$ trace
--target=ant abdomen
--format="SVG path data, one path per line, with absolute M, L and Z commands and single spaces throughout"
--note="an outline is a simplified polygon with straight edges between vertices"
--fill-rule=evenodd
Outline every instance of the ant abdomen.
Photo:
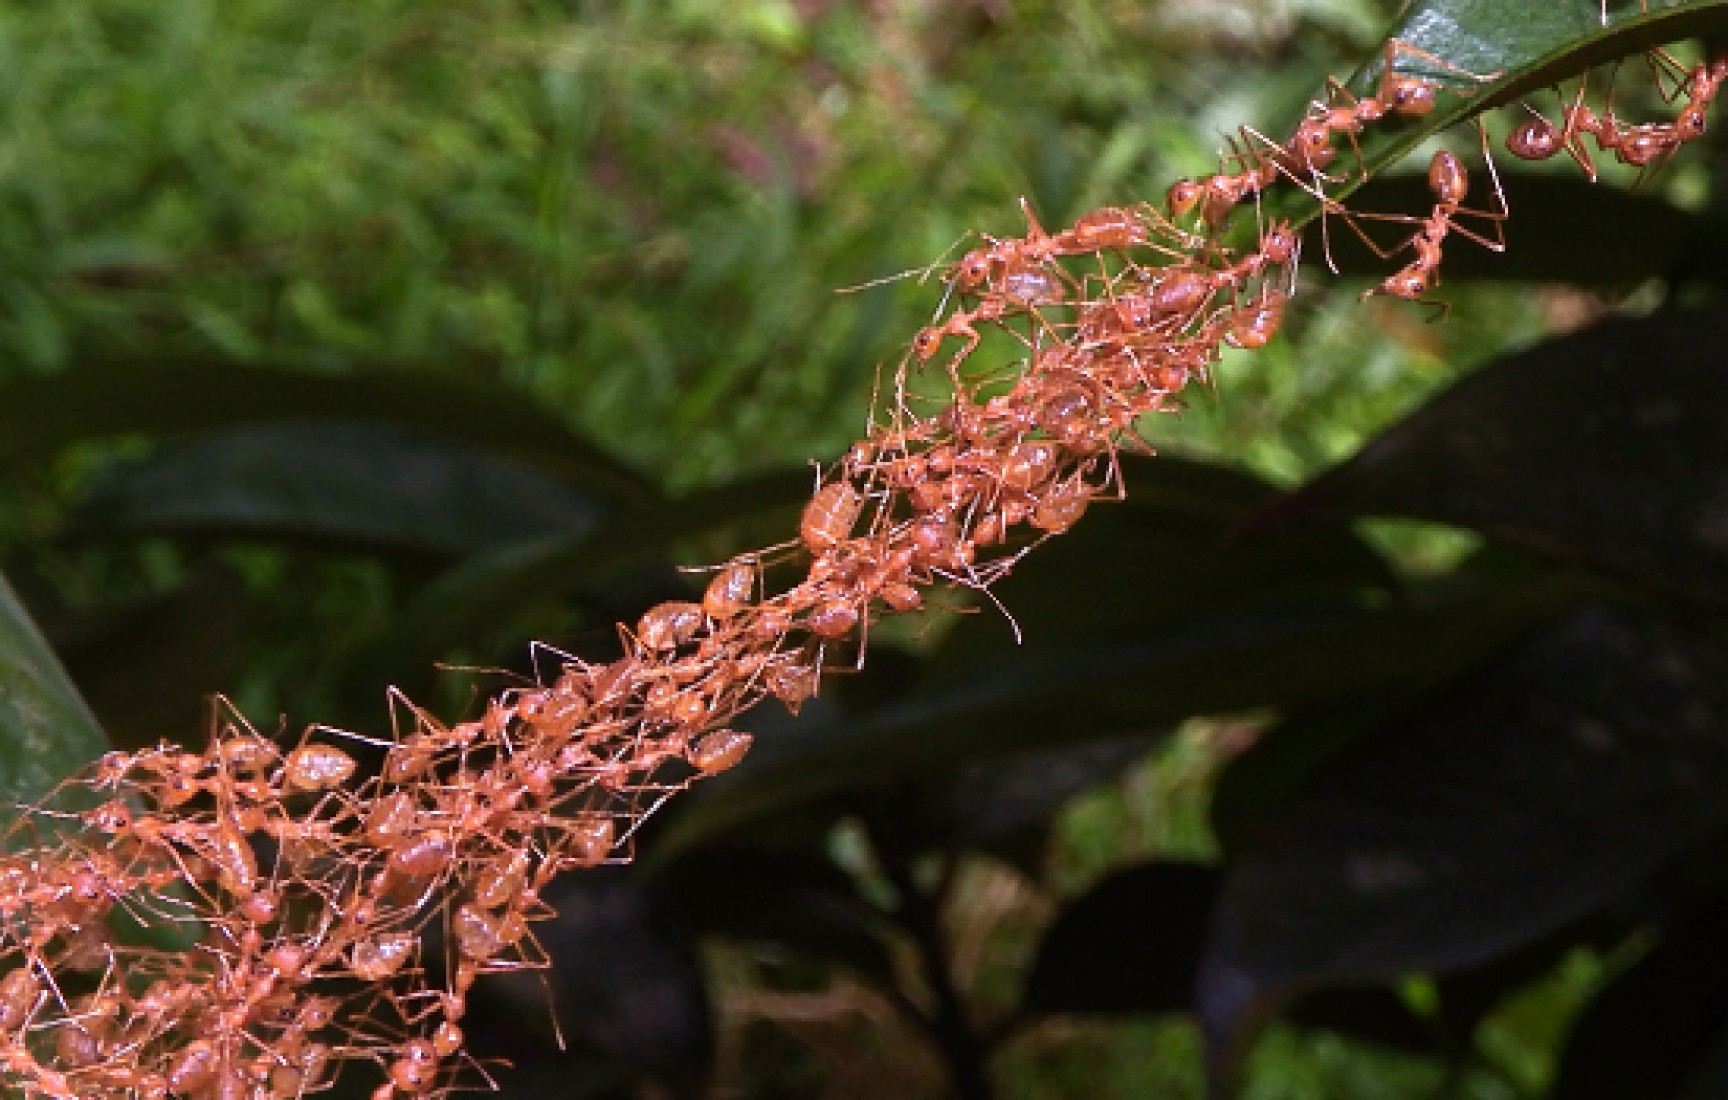
M 832 548 L 850 536 L 862 508 L 862 496 L 849 482 L 837 481 L 820 488 L 805 508 L 800 523 L 800 537 L 806 548 L 816 553 Z

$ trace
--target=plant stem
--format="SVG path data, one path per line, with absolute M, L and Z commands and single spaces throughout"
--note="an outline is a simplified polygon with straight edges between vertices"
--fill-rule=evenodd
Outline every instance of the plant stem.
M 908 862 L 896 859 L 884 861 L 884 870 L 901 899 L 895 916 L 916 945 L 924 979 L 935 999 L 935 1016 L 927 1022 L 948 1063 L 957 1095 L 966 1100 L 992 1100 L 994 1093 L 987 1071 L 987 1044 L 970 1027 L 959 992 L 954 983 L 940 919 L 941 910 L 953 881 L 953 857 L 944 855 L 943 873 L 935 889 L 927 894 L 919 889 Z

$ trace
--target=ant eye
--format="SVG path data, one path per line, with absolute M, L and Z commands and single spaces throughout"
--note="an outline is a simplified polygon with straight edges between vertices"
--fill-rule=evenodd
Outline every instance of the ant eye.
M 1172 185 L 1167 194 L 1167 203 L 1173 217 L 1180 217 L 1191 211 L 1198 202 L 1202 193 L 1200 185 L 1191 180 L 1183 179 Z
M 959 268 L 959 280 L 962 286 L 970 288 L 980 285 L 988 278 L 991 264 L 989 256 L 982 252 L 974 252 L 964 258 Z
M 1437 100 L 1434 86 L 1418 82 L 1410 81 L 1402 84 L 1395 93 L 1394 100 L 1396 110 L 1407 115 L 1421 115 L 1429 113 L 1436 105 Z

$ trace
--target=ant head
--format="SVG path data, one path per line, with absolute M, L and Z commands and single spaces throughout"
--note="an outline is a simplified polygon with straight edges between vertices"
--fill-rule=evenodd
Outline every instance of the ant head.
M 1325 116 L 1306 119 L 1300 124 L 1289 142 L 1289 150 L 1302 164 L 1319 167 L 1316 158 L 1324 156 L 1331 151 L 1331 135 Z
M 986 250 L 975 250 L 962 258 L 958 265 L 956 274 L 957 280 L 963 288 L 972 289 L 984 283 L 990 275 L 993 260 L 990 252 Z
M 1386 279 L 1382 286 L 1383 292 L 1415 302 L 1429 289 L 1429 278 L 1426 272 L 1407 272 L 1394 275 Z
M 1425 115 L 1431 112 L 1437 104 L 1437 93 L 1434 85 L 1414 78 L 1388 73 L 1386 95 L 1389 100 L 1390 109 L 1396 113 L 1414 117 Z
M 1298 245 L 1297 239 L 1288 222 L 1281 222 L 1268 228 L 1261 238 L 1261 254 L 1272 264 L 1285 264 L 1295 255 Z
M 919 331 L 914 337 L 911 343 L 911 349 L 915 357 L 921 362 L 927 361 L 935 354 L 942 340 L 942 332 L 940 328 L 935 326 L 930 326 Z
M 1181 179 L 1171 186 L 1167 194 L 1167 203 L 1172 217 L 1181 217 L 1192 211 L 1199 201 L 1203 193 L 1202 187 L 1193 180 Z

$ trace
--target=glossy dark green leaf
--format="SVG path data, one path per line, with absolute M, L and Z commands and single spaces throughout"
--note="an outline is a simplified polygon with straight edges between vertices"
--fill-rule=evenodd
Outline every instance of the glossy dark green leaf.
M 1209 810 L 1213 831 L 1228 854 L 1252 843 L 1258 823 L 1284 806 L 1333 759 L 1379 729 L 1386 719 L 1418 701 L 1424 692 L 1415 685 L 1400 685 L 1400 690 L 1335 705 L 1301 710 L 1289 715 L 1261 735 L 1247 750 L 1229 762 L 1216 780 Z
M 928 840 L 955 847 L 989 848 L 1010 843 L 1027 832 L 1041 832 L 1055 812 L 1070 799 L 1124 772 L 1133 764 L 1145 758 L 1165 731 L 1160 729 L 1149 734 L 1133 734 L 1050 748 L 995 755 L 968 763 L 930 795 L 931 813 L 925 823 Z
M 1577 575 L 1533 570 L 1527 561 L 1504 571 L 1476 562 L 1453 573 L 1454 582 L 1467 573 L 1475 576 L 1472 597 L 1459 597 L 1454 613 L 1430 618 L 1418 644 L 1424 648 L 1401 666 L 1402 674 L 1346 698 L 1323 700 L 1319 706 L 1292 708 L 1242 752 L 1232 758 L 1215 781 L 1209 810 L 1213 832 L 1228 853 L 1251 841 L 1259 821 L 1275 815 L 1334 759 L 1360 741 L 1386 728 L 1389 721 L 1445 687 L 1527 629 L 1600 597 L 1600 587 Z M 1496 551 L 1487 556 L 1502 559 L 1506 554 Z
M 1408 6 L 1384 37 L 1404 44 L 1389 56 L 1395 72 L 1435 82 L 1441 93 L 1435 110 L 1415 121 L 1386 120 L 1368 127 L 1359 138 L 1362 172 L 1327 191 L 1334 200 L 1343 199 L 1360 181 L 1362 174 L 1374 176 L 1406 156 L 1431 136 L 1487 110 L 1574 76 L 1594 66 L 1674 40 L 1728 29 L 1728 0 L 1650 0 L 1646 3 L 1592 0 L 1419 0 Z M 1382 49 L 1346 83 L 1354 95 L 1364 96 L 1378 92 L 1389 55 Z M 1312 200 L 1298 194 L 1280 196 L 1276 204 L 1313 218 L 1318 212 Z M 1354 158 L 1339 158 L 1354 169 Z
M 0 575 L 0 799 L 23 802 L 36 799 L 107 748 L 102 729 L 5 578 Z
M 561 421 L 500 384 L 484 385 L 423 370 L 376 367 L 339 375 L 223 361 L 115 361 L 95 362 L 50 376 L 10 378 L 0 384 L 0 465 L 39 457 L 70 442 L 125 434 L 170 435 L 239 424 L 292 419 L 366 419 L 416 426 L 504 454 L 520 456 L 546 466 L 588 491 L 621 502 L 633 502 L 652 491 L 638 476 L 569 430 Z
M 1592 611 L 1552 628 L 1336 759 L 1281 810 L 1256 823 L 1252 842 L 1231 863 L 1201 973 L 1200 1005 L 1220 1080 L 1233 1079 L 1254 1029 L 1297 991 L 1316 985 L 1382 982 L 1411 972 L 1461 969 L 1525 943 L 1615 897 L 1674 854 L 1728 822 L 1728 651 L 1658 620 Z
M 797 509 L 811 491 L 808 472 L 791 472 L 752 478 L 722 488 L 700 491 L 676 502 L 619 513 L 590 533 L 542 538 L 499 547 L 470 558 L 442 576 L 412 603 L 391 644 L 395 651 L 417 658 L 433 658 L 451 645 L 467 639 L 487 623 L 605 581 L 614 572 L 631 567 L 666 562 L 674 556 L 674 548 L 737 527 L 763 527 L 790 532 L 796 529 Z M 714 562 L 692 561 L 690 566 L 706 566 Z
M 1119 775 L 1158 746 L 1169 730 L 1159 727 L 1053 746 L 983 753 L 952 768 L 945 767 L 892 784 L 870 784 L 816 805 L 829 813 L 855 816 L 867 824 L 874 850 L 885 860 L 907 866 L 926 855 L 963 851 L 985 853 L 1035 880 L 1044 873 L 1048 860 L 1047 841 L 1055 815 L 1071 799 Z
M 321 420 L 251 424 L 209 432 L 165 446 L 143 460 L 117 465 L 98 478 L 78 515 L 78 525 L 87 533 L 172 534 L 279 539 L 456 558 L 518 540 L 557 535 L 577 537 L 591 529 L 601 512 L 600 501 L 536 469 L 471 445 L 390 424 Z
M 1190 863 L 1150 862 L 1114 872 L 1065 906 L 1038 946 L 1022 998 L 1021 1011 L 1026 1014 L 1146 1015 L 1190 1012 L 1194 1009 L 1195 979 L 1209 923 L 1224 875 L 1221 868 Z M 1289 1018 L 1302 1025 L 1322 1028 L 1397 1049 L 1425 1052 L 1433 1050 L 1433 1032 L 1387 987 L 1323 990 L 1303 999 Z
M 814 704 L 794 723 L 768 704 L 750 718 L 759 734 L 749 757 L 735 769 L 679 798 L 655 848 L 673 853 L 684 846 L 848 791 L 894 787 L 998 754 L 1140 732 L 1149 735 L 1190 715 L 1305 706 L 1429 682 L 1473 663 L 1576 599 L 1574 591 L 1538 588 L 1432 611 L 1363 607 L 1347 596 L 1296 604 L 1277 596 L 1262 607 L 1245 604 L 1112 639 L 1098 636 L 1059 646 L 1027 644 L 951 667 L 881 706 L 857 713 Z M 967 629 L 998 631 L 1000 623 L 967 623 Z
M 1272 540 L 1236 538 L 1238 523 L 1256 507 L 1277 496 L 1276 488 L 1255 476 L 1219 465 L 1161 456 L 1122 460 L 1127 499 L 1098 501 L 1073 531 L 1038 547 L 992 590 L 1014 622 L 956 635 L 938 656 L 943 665 L 969 663 L 1016 651 L 1016 632 L 1032 644 L 1137 636 L 1165 621 L 1180 621 L 1242 605 L 1261 607 L 1335 601 L 1343 594 L 1379 601 L 1396 599 L 1400 582 L 1380 556 L 1352 532 L 1343 529 L 1294 531 Z M 985 620 L 1005 618 L 990 602 L 980 602 Z
M 1728 309 L 1608 322 L 1506 358 L 1474 374 L 1365 445 L 1356 455 L 1248 522 L 1260 530 L 1313 519 L 1368 515 L 1414 516 L 1472 528 L 1523 546 L 1720 607 L 1728 605 L 1728 492 L 1721 472 L 1728 468 L 1728 377 L 1719 353 L 1728 337 Z

